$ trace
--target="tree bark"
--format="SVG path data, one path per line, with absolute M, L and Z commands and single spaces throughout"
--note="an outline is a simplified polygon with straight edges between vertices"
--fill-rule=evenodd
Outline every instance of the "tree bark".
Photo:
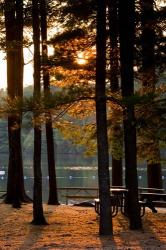
M 126 167 L 125 176 L 126 186 L 129 191 L 128 194 L 128 203 L 127 201 L 130 225 L 130 229 L 134 229 L 134 230 L 142 228 L 142 223 L 140 215 L 140 208 L 138 198 L 138 191 L 137 168 L 137 163 L 136 132 L 134 111 L 134 107 L 131 103 L 129 106 L 128 104 L 124 113 L 124 133 L 125 155 L 125 169 Z M 124 98 L 134 95 L 134 87 L 133 64 L 133 57 L 135 33 L 135 1 L 125 0 L 119 0 L 119 12 L 120 50 L 120 61 L 122 95 Z
M 111 0 L 113 1 L 108 1 L 109 24 L 110 48 L 110 72 L 111 92 L 116 94 L 119 90 L 118 71 L 119 71 L 118 58 L 118 5 L 117 0 Z M 122 186 L 123 184 L 123 176 L 122 161 L 122 157 L 118 158 L 114 153 L 114 140 L 116 140 L 116 144 L 118 143 L 119 147 L 119 149 L 117 150 L 123 151 L 123 146 L 121 142 L 121 138 L 117 138 L 117 133 L 122 135 L 121 130 L 123 130 L 121 128 L 118 123 L 117 125 L 115 120 L 113 120 L 112 133 L 112 185 L 115 186 Z
M 34 169 L 34 183 L 33 204 L 33 219 L 32 223 L 36 225 L 43 225 L 47 224 L 46 220 L 45 219 L 43 211 L 42 196 L 42 181 L 41 160 L 41 126 L 37 120 L 39 112 L 35 111 L 34 116 L 35 123 L 34 126 L 34 156 L 33 161 Z M 41 92 L 40 87 L 41 89 L 40 82 L 40 72 L 41 68 L 40 57 L 40 29 L 39 8 L 39 1 L 37 0 L 33 0 L 32 3 L 32 16 L 33 32 L 34 54 L 34 98 L 36 99 L 36 103 L 40 97 Z
M 97 134 L 97 138 L 98 160 L 98 168 L 99 188 L 100 210 L 100 214 L 99 233 L 102 235 L 110 235 L 113 233 L 112 222 L 111 210 L 110 191 L 110 187 L 109 164 L 108 142 L 107 133 L 107 122 L 106 105 L 105 88 L 106 66 L 106 0 L 98 0 L 97 13 L 97 25 L 96 48 L 97 52 L 96 63 L 96 112 Z
M 141 0 L 142 18 L 142 73 L 143 71 L 142 77 L 143 91 L 146 92 L 144 91 L 154 92 L 155 90 L 155 85 L 157 81 L 156 77 L 155 68 L 155 36 L 156 38 L 155 29 L 155 24 L 154 9 L 153 4 L 154 6 L 154 0 Z M 160 159 L 159 144 L 158 139 L 156 139 L 154 134 L 151 139 L 152 142 L 151 147 L 152 148 L 151 153 L 151 157 L 147 156 L 147 171 L 148 187 L 151 188 L 162 188 L 162 175 Z
M 7 55 L 7 72 L 8 92 L 8 96 L 12 99 L 16 97 L 21 98 L 23 97 L 23 34 L 23 1 L 7 0 L 5 2 L 5 21 L 6 33 Z M 8 127 L 9 149 L 9 162 L 8 171 L 7 190 L 7 194 L 5 200 L 6 203 L 18 203 L 18 201 L 29 201 L 29 200 L 25 193 L 23 173 L 22 151 L 21 144 L 21 113 L 13 114 L 8 116 Z M 15 208 L 18 205 L 14 204 Z
M 57 184 L 56 179 L 55 162 L 54 141 L 51 112 L 50 114 L 49 110 L 46 115 L 46 130 L 47 150 L 48 164 L 49 184 L 49 193 L 48 204 L 54 205 L 59 205 L 58 199 Z M 44 0 L 40 0 L 40 8 L 41 24 L 41 28 L 42 48 L 42 55 L 43 73 L 43 77 L 44 91 L 45 97 L 49 97 L 51 93 L 50 92 L 49 76 L 49 72 L 47 68 L 48 60 L 47 36 L 47 10 L 46 1 Z

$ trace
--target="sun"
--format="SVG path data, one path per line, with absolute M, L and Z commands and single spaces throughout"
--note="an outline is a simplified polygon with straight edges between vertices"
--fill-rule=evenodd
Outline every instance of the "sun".
M 88 48 L 84 51 L 79 51 L 77 52 L 75 62 L 80 65 L 84 65 L 92 63 L 90 62 L 94 60 L 95 60 L 96 56 L 96 48 L 97 47 L 93 46 L 89 48 Z
M 77 54 L 76 63 L 80 65 L 84 65 L 88 63 L 88 56 L 84 53 L 86 52 L 78 52 Z

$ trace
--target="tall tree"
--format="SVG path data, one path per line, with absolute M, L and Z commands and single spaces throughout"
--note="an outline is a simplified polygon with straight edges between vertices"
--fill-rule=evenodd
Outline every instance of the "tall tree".
M 23 98 L 23 1 L 13 0 L 5 0 L 5 23 L 6 33 L 7 55 L 7 80 L 8 90 L 7 92 L 10 99 L 19 98 Z M 8 122 L 9 151 L 8 183 L 7 181 L 7 194 L 5 200 L 6 203 L 14 203 L 14 206 L 20 206 L 19 203 L 21 201 L 28 201 L 27 197 L 25 193 L 24 185 L 23 172 L 22 154 L 21 143 L 21 113 L 9 115 Z
M 54 141 L 51 112 L 50 114 L 49 110 L 46 115 L 46 129 L 47 149 L 48 166 L 49 180 L 49 195 L 48 204 L 54 204 L 58 205 L 59 204 L 58 199 L 57 184 L 56 179 L 55 162 Z M 48 69 L 48 58 L 47 37 L 47 4 L 45 0 L 40 0 L 40 5 L 41 25 L 41 30 L 42 50 L 42 55 L 43 73 L 43 77 L 44 91 L 45 97 L 49 97 L 51 93 L 50 92 L 49 72 Z
M 128 104 L 124 113 L 124 133 L 125 155 L 125 167 L 126 169 L 125 174 L 126 186 L 129 190 L 128 195 L 128 203 L 127 201 L 130 224 L 130 229 L 142 229 L 142 224 L 140 214 L 140 208 L 138 198 L 138 191 L 137 168 L 137 161 L 136 134 L 135 121 L 134 108 L 133 104 Z M 134 52 L 135 29 L 135 1 L 125 0 L 119 0 L 119 21 L 120 43 L 120 58 L 121 82 L 122 94 L 124 98 L 128 98 L 134 94 L 134 87 L 133 64 Z
M 108 1 L 109 26 L 110 49 L 110 72 L 111 92 L 116 94 L 119 90 L 119 72 L 118 53 L 119 55 L 118 46 L 118 4 L 117 0 Z M 122 186 L 123 184 L 123 180 L 122 157 L 122 153 L 121 153 L 117 155 L 114 149 L 115 148 L 117 148 L 117 143 L 119 147 L 118 151 L 119 150 L 122 152 L 123 143 L 122 142 L 122 130 L 118 123 L 116 122 L 116 118 L 113 117 L 112 134 L 112 185 L 117 186 Z
M 113 232 L 112 223 L 110 193 L 110 187 L 109 164 L 108 142 L 107 133 L 107 125 L 106 102 L 105 86 L 106 70 L 106 0 L 97 0 L 97 24 L 96 47 L 96 105 L 96 112 L 97 134 L 97 138 L 98 160 L 98 169 L 99 187 L 100 209 L 100 216 L 99 233 L 102 235 L 111 235 Z
M 34 126 L 34 156 L 33 160 L 34 170 L 34 182 L 33 203 L 33 219 L 32 223 L 38 225 L 43 225 L 47 224 L 46 220 L 45 219 L 43 211 L 42 198 L 42 181 L 41 160 L 41 126 L 39 122 L 37 122 L 37 117 L 38 119 L 39 112 L 35 111 L 34 116 L 35 123 Z M 41 68 L 40 55 L 40 28 L 39 7 L 39 0 L 33 0 L 32 3 L 32 18 L 33 32 L 34 54 L 34 97 L 36 101 L 36 103 L 38 102 L 41 94 L 40 73 Z
M 155 67 L 155 51 L 156 37 L 155 30 L 156 26 L 154 8 L 154 0 L 141 0 L 142 25 L 142 74 L 143 72 L 142 81 L 144 93 L 146 91 L 154 92 L 157 79 Z M 162 176 L 160 158 L 160 152 L 158 139 L 157 139 L 155 134 L 153 134 L 150 141 L 149 146 L 151 148 L 151 152 L 152 153 L 147 156 L 147 167 L 148 187 L 151 188 L 162 188 Z

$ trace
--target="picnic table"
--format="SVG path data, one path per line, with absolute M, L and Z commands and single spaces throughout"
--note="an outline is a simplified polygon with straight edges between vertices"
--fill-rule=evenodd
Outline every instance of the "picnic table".
M 156 208 L 155 207 L 156 205 L 163 204 L 165 203 L 166 206 L 166 197 L 166 193 L 162 193 L 150 192 L 140 192 L 139 195 L 141 201 L 145 201 L 147 205 L 147 207 L 149 207 L 152 211 L 153 212 L 157 212 Z
M 166 193 L 162 193 L 148 192 L 143 192 L 138 195 L 140 195 L 140 199 L 142 200 L 147 199 L 151 201 L 157 200 L 161 200 L 161 199 L 165 201 L 166 201 Z
M 123 187 L 121 188 L 111 187 L 110 190 L 111 207 L 112 218 L 113 217 L 115 217 L 120 210 L 122 214 L 125 214 L 125 201 L 126 195 L 128 191 L 129 190 Z M 95 209 L 96 213 L 100 214 L 100 201 L 99 199 L 95 199 Z
M 147 207 L 151 209 L 153 213 L 157 213 L 157 211 L 155 207 L 156 206 L 156 202 L 153 200 L 157 200 L 162 199 L 166 200 L 166 194 L 161 192 L 165 191 L 163 190 L 165 189 L 149 188 L 140 187 L 138 188 L 139 194 L 139 202 L 141 209 L 141 217 L 144 216 L 145 212 L 145 207 Z M 125 207 L 126 198 L 128 191 L 124 186 L 120 187 L 113 187 L 113 185 L 110 189 L 111 208 L 112 216 L 113 217 L 114 217 L 118 214 L 119 210 L 123 215 L 127 216 L 126 210 Z M 95 199 L 95 210 L 99 215 L 100 213 L 100 201 L 99 199 Z
M 112 198 L 111 203 L 112 201 L 112 215 L 113 217 L 116 216 L 119 211 L 123 214 L 125 215 L 125 204 L 126 196 L 128 192 L 128 189 L 124 188 L 125 187 L 120 188 L 116 188 L 112 187 L 110 189 L 110 194 Z

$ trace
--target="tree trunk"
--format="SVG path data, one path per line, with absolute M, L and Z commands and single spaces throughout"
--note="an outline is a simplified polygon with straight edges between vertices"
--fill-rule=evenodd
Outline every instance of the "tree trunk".
M 160 168 L 161 164 L 159 163 L 151 163 L 147 165 L 147 170 L 148 186 L 150 188 L 158 188 L 162 189 L 163 188 L 162 184 L 162 180 L 161 175 L 162 177 L 161 166 Z
M 15 91 L 16 95 L 17 96 L 22 99 L 23 97 L 23 71 L 24 67 L 23 48 L 23 0 L 16 0 L 16 13 L 15 17 L 16 23 L 16 39 L 17 43 L 16 47 L 15 66 L 15 71 L 16 87 Z M 23 163 L 22 156 L 21 135 L 22 115 L 20 112 L 17 118 L 18 129 L 17 130 L 17 145 L 18 153 L 17 158 L 18 156 L 18 163 L 17 161 L 18 166 L 19 180 L 18 179 L 19 187 L 20 198 L 22 202 L 31 202 L 32 200 L 26 195 L 24 186 L 24 182 Z
M 112 186 L 123 186 L 123 171 L 122 164 L 122 160 L 118 159 L 116 159 L 113 155 L 112 158 Z
M 48 164 L 49 184 L 49 193 L 48 204 L 54 205 L 59 205 L 58 199 L 57 184 L 56 179 L 55 162 L 54 141 L 53 133 L 52 120 L 51 113 L 48 111 L 46 115 L 46 129 L 47 149 Z M 44 92 L 45 96 L 49 98 L 50 94 L 49 73 L 49 72 L 47 68 L 48 59 L 47 38 L 47 12 L 46 8 L 47 8 L 45 0 L 40 0 L 40 6 L 41 24 L 41 28 L 42 48 L 42 54 L 43 72 L 43 76 Z
M 49 119 L 46 123 L 46 130 L 47 142 L 47 146 L 48 164 L 49 182 L 49 195 L 48 204 L 54 205 L 59 205 L 58 199 L 57 184 L 56 179 L 55 162 L 54 142 L 53 137 L 53 130 L 52 125 L 51 116 L 47 118 Z
M 47 223 L 45 219 L 43 211 L 42 198 L 42 181 L 41 162 L 41 130 L 40 126 L 35 125 L 34 130 L 34 184 L 33 203 L 33 219 L 32 224 L 39 225 L 46 225 Z
M 108 1 L 109 19 L 110 43 L 110 72 L 111 92 L 116 94 L 119 90 L 118 73 L 119 69 L 118 60 L 118 7 L 117 0 L 111 0 L 113 1 Z M 116 146 L 118 142 L 119 148 L 118 150 L 123 151 L 123 143 L 121 143 L 121 139 L 117 138 L 117 133 L 122 135 L 121 130 L 123 130 L 121 128 L 118 123 L 117 125 L 115 120 L 113 120 L 112 133 L 112 185 L 115 186 L 122 186 L 123 184 L 123 176 L 122 161 L 122 157 L 117 157 L 115 153 L 113 152 L 117 150 L 116 148 L 114 151 L 114 139 L 116 144 Z
M 128 194 L 128 203 L 127 201 L 129 217 L 130 225 L 130 229 L 142 229 L 142 223 L 140 215 L 140 208 L 138 198 L 138 191 L 137 168 L 137 159 L 136 152 L 137 154 L 136 141 L 136 133 L 134 111 L 134 106 L 131 104 L 127 106 L 124 112 L 124 132 L 125 154 L 125 166 L 126 170 L 125 174 L 126 186 L 129 191 Z M 134 87 L 133 64 L 133 52 L 134 48 L 135 28 L 135 1 L 125 0 L 119 0 L 119 16 L 120 38 L 120 56 L 121 70 L 121 80 L 122 94 L 124 98 L 134 95 Z
M 43 211 L 42 196 L 42 181 L 41 160 L 41 127 L 39 123 L 38 125 L 37 118 L 38 113 L 37 110 L 34 114 L 35 125 L 34 126 L 34 164 L 34 183 L 33 204 L 33 219 L 32 223 L 36 225 L 43 225 L 47 224 L 46 220 L 45 219 Z M 39 9 L 39 1 L 37 0 L 33 0 L 32 3 L 32 16 L 33 32 L 34 54 L 34 99 L 35 97 L 37 102 L 39 97 L 40 99 L 40 87 L 41 89 L 40 82 L 40 30 Z
M 155 65 L 155 24 L 154 9 L 153 4 L 154 6 L 154 0 L 141 0 L 142 16 L 142 66 L 143 76 L 142 80 L 143 86 L 143 91 L 146 92 L 144 91 L 154 92 L 155 90 L 155 86 L 157 79 L 156 80 Z M 151 138 L 152 143 L 151 146 L 152 147 L 151 154 L 150 156 L 147 156 L 147 171 L 148 187 L 151 188 L 162 188 L 162 175 L 160 159 L 159 144 L 158 139 L 154 137 L 156 136 L 153 134 Z
M 13 204 L 13 207 L 18 208 L 20 208 L 21 204 L 21 202 L 20 204 L 21 198 L 20 191 L 18 183 L 19 183 L 19 169 L 18 167 L 20 162 L 18 161 L 20 160 L 18 156 L 19 154 L 18 150 L 19 150 L 20 147 L 17 148 L 17 152 L 16 149 L 17 145 L 18 146 L 19 141 L 17 141 L 18 137 L 18 130 L 16 129 L 14 129 L 14 127 L 16 120 L 16 116 L 10 116 L 8 119 L 8 126 L 9 146 L 9 160 L 8 175 L 7 190 L 7 194 L 5 199 L 5 203 L 9 204 Z
M 6 0 L 5 5 L 5 22 L 6 32 L 7 54 L 7 72 L 8 92 L 8 96 L 12 99 L 16 97 L 22 98 L 23 94 L 23 43 L 22 45 L 23 37 L 23 10 L 22 1 Z M 27 201 L 27 197 L 25 193 L 24 185 L 23 170 L 22 156 L 21 141 L 21 113 L 9 115 L 8 120 L 8 127 L 9 149 L 9 162 L 8 171 L 7 190 L 7 194 L 5 200 L 6 203 L 18 203 L 18 201 Z M 15 178 L 17 175 L 17 181 Z
M 107 120 L 106 107 L 105 88 L 106 66 L 106 0 L 101 0 L 103 1 L 98 1 L 97 14 L 97 28 L 96 47 L 97 51 L 96 64 L 96 111 L 97 133 L 97 138 L 98 160 L 98 168 L 99 188 L 100 210 L 100 214 L 99 233 L 102 235 L 110 235 L 113 233 L 112 222 L 111 210 L 110 191 L 110 187 L 109 164 L 108 142 L 107 133 Z

